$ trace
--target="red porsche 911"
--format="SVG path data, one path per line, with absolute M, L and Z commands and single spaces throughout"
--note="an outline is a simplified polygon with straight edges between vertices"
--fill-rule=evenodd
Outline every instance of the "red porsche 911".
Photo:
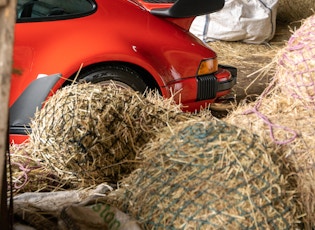
M 20 135 L 25 136 L 31 118 L 38 107 L 40 108 L 45 100 L 58 89 L 75 80 L 106 84 L 110 81 L 114 81 L 119 87 L 128 87 L 143 93 L 147 88 L 156 89 L 166 98 L 176 93 L 175 100 L 183 105 L 183 110 L 194 111 L 213 103 L 221 97 L 228 94 L 236 81 L 236 68 L 219 65 L 216 54 L 210 47 L 189 32 L 190 26 L 196 16 L 211 13 L 224 8 L 224 0 L 82 0 L 18 0 L 15 33 L 13 65 L 14 71 L 11 82 L 10 105 L 10 136 L 18 143 Z

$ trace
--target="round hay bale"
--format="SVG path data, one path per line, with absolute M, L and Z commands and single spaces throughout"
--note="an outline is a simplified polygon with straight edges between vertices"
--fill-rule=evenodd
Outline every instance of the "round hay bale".
M 294 193 L 294 202 L 296 206 L 296 216 L 298 216 L 302 227 L 299 229 L 307 229 L 312 230 L 315 226 L 315 214 L 314 210 L 315 204 L 315 167 L 315 143 L 314 139 L 315 131 L 315 123 L 314 110 L 307 109 L 302 102 L 284 94 L 277 87 L 273 90 L 268 97 L 261 98 L 260 103 L 253 103 L 241 106 L 232 112 L 223 120 L 231 124 L 236 125 L 258 135 L 267 143 L 275 143 L 279 145 L 278 154 L 285 156 L 284 160 L 288 166 L 288 173 L 291 181 L 289 190 Z
M 122 181 L 122 188 L 114 194 L 110 194 L 107 198 L 134 217 L 142 224 L 143 229 L 290 229 L 294 224 L 293 214 L 292 196 L 287 190 L 288 184 L 282 172 L 283 165 L 275 153 L 275 149 L 269 149 L 260 141 L 258 137 L 246 131 L 221 121 L 212 121 L 193 120 L 181 123 L 172 130 L 164 131 L 157 139 L 146 146 L 140 155 L 144 158 L 143 166 L 135 171 L 128 177 Z
M 290 190 L 294 192 L 297 212 L 303 229 L 313 229 L 315 226 L 315 176 L 315 140 L 314 142 L 315 128 L 314 112 L 315 108 L 315 88 L 314 84 L 315 78 L 315 35 L 314 30 L 315 14 L 305 20 L 300 28 L 291 37 L 286 47 L 281 50 L 276 59 L 277 65 L 274 80 L 266 89 L 257 101 L 249 104 L 241 105 L 229 114 L 224 120 L 229 123 L 245 129 L 258 135 L 266 142 L 280 144 L 279 154 L 284 155 L 292 176 L 292 181 Z
M 133 170 L 138 149 L 158 133 L 161 128 L 176 122 L 188 119 L 191 115 L 182 112 L 179 105 L 175 105 L 171 100 L 163 100 L 157 96 L 146 97 L 130 90 L 120 89 L 113 84 L 107 87 L 93 84 L 84 83 L 71 85 L 60 90 L 48 100 L 44 107 L 37 113 L 31 124 L 32 132 L 30 136 L 30 143 L 38 156 L 51 168 L 57 172 L 60 177 L 80 181 L 86 186 L 107 182 L 115 182 L 124 175 L 129 173 Z
M 277 58 L 278 65 L 275 77 L 282 86 L 283 92 L 288 94 L 293 97 L 301 100 L 309 105 L 315 106 L 315 29 L 315 14 L 305 20 L 300 28 L 296 31 L 294 33 L 289 40 L 287 45 L 280 52 Z
M 277 18 L 279 21 L 286 22 L 293 22 L 301 20 L 306 18 L 310 16 L 314 13 L 315 7 L 315 5 L 314 0 L 301 0 L 297 1 L 287 0 L 279 0 L 277 12 Z
M 315 162 L 315 142 L 313 141 L 315 126 L 314 114 L 315 106 L 315 35 L 314 30 L 315 22 L 315 14 L 303 21 L 302 25 L 291 37 L 287 45 L 279 53 L 276 58 L 277 65 L 274 80 L 255 103 L 240 106 L 226 117 L 225 121 L 259 135 L 265 141 L 275 143 L 281 146 L 280 153 L 286 156 L 286 160 L 292 173 L 294 182 L 291 189 L 295 193 L 297 209 L 303 225 L 305 229 L 312 229 L 315 225 L 315 192 L 315 170 L 314 166 Z

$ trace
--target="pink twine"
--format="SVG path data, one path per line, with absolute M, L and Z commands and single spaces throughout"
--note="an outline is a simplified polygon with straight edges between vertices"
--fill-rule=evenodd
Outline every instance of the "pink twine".
M 296 88 L 297 92 L 291 92 L 291 96 L 294 98 L 303 99 L 307 98 L 311 105 L 308 104 L 308 106 L 314 105 L 315 95 L 311 94 L 305 95 L 308 91 L 302 95 L 299 95 L 298 92 L 299 92 L 303 93 L 303 89 L 306 88 L 310 90 L 309 92 L 315 91 L 315 82 L 308 82 L 313 79 L 310 79 L 310 74 L 315 72 L 315 68 L 306 64 L 310 61 L 315 59 L 315 54 L 313 53 L 314 47 L 314 30 L 310 30 L 307 28 L 303 30 L 303 26 L 293 34 L 288 42 L 287 51 L 282 54 L 282 57 L 279 61 L 279 65 L 283 66 L 283 68 L 297 66 L 302 64 L 307 69 L 292 73 L 292 78 L 290 83 L 289 80 L 291 79 L 283 79 L 288 80 L 287 84 L 290 84 Z M 254 113 L 263 120 L 263 122 L 269 126 L 270 134 L 271 139 L 277 144 L 284 145 L 289 143 L 295 140 L 298 135 L 297 132 L 287 127 L 275 124 L 270 121 L 266 116 L 259 112 L 259 108 L 262 102 L 262 98 L 269 92 L 275 81 L 273 81 L 273 84 L 270 84 L 263 93 L 260 98 L 256 105 L 251 109 L 243 113 L 244 115 Z M 292 134 L 292 137 L 285 140 L 277 140 L 274 135 L 274 128 L 279 128 Z M 294 52 L 296 58 L 292 59 L 286 54 Z M 315 17 L 313 17 L 311 23 L 309 27 L 312 28 L 315 23 Z M 303 54 L 304 50 L 308 50 L 307 56 Z M 303 37 L 302 41 L 298 40 Z
M 261 97 L 256 105 L 251 109 L 243 113 L 245 115 L 251 114 L 254 113 L 263 120 L 263 122 L 269 126 L 270 134 L 271 139 L 277 144 L 280 145 L 284 145 L 289 143 L 295 140 L 295 138 L 299 135 L 295 131 L 287 127 L 275 124 L 270 121 L 266 116 L 259 112 L 259 108 L 261 105 L 261 100 L 270 90 L 274 82 L 270 84 L 262 94 Z M 276 140 L 275 136 L 274 135 L 274 128 L 279 128 L 284 130 L 292 134 L 293 136 L 290 138 L 289 139 L 280 141 L 281 140 Z
M 315 59 L 315 44 L 314 39 L 315 34 L 313 29 L 312 29 L 315 25 L 315 17 L 308 18 L 308 23 L 303 24 L 301 28 L 296 31 L 290 38 L 287 45 L 286 50 L 282 55 L 282 59 L 278 63 L 285 68 L 287 67 L 291 68 L 295 66 L 302 66 L 306 69 L 300 68 L 301 70 L 296 69 L 292 74 L 291 81 L 286 82 L 295 87 L 295 92 L 291 92 L 292 96 L 296 98 L 305 100 L 312 103 L 315 99 L 315 95 L 311 92 L 315 92 L 315 83 L 312 78 L 312 74 L 315 74 L 315 66 L 307 64 Z M 291 58 L 286 54 L 292 53 L 293 51 L 295 58 Z
M 20 189 L 24 187 L 28 181 L 28 173 L 32 170 L 30 169 L 29 169 L 23 166 L 22 164 L 18 163 L 12 162 L 12 164 L 18 166 L 21 171 L 23 172 L 22 175 L 17 178 L 18 181 L 22 178 L 24 177 L 25 179 L 23 183 L 19 186 L 18 187 L 17 183 L 14 183 L 14 188 L 16 189 Z

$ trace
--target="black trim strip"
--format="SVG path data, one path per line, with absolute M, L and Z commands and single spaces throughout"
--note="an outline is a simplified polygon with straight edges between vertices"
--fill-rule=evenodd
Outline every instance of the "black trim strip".
M 9 133 L 12 134 L 25 134 L 28 127 L 37 109 L 42 107 L 43 102 L 46 100 L 52 89 L 60 78 L 62 74 L 56 74 L 50 75 L 45 77 L 34 80 L 23 92 L 20 96 L 10 108 L 9 111 L 9 128 L 10 126 Z
M 236 83 L 236 78 L 231 77 L 233 78 L 229 81 L 225 82 L 220 82 L 218 85 L 218 90 L 217 90 L 218 92 L 228 90 L 232 88 Z
M 17 12 L 17 17 L 16 22 L 18 23 L 37 22 L 55 21 L 59 20 L 63 20 L 79 18 L 90 15 L 96 12 L 97 10 L 97 6 L 94 0 L 88 0 L 89 3 L 90 1 L 92 8 L 93 9 L 87 12 L 72 14 L 57 15 L 53 15 L 41 17 L 19 17 L 19 12 Z
M 166 17 L 181 18 L 190 17 L 208 14 L 221 10 L 224 6 L 225 2 L 225 0 L 214 0 L 210 1 L 200 0 L 178 0 L 169 8 L 162 8 L 152 9 L 151 12 L 154 15 Z

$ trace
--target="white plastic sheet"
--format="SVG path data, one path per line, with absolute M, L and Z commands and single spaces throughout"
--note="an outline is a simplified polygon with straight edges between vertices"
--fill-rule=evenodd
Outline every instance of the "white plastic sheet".
M 276 19 L 278 0 L 226 0 L 224 8 L 217 12 L 210 14 L 196 17 L 189 31 L 206 42 L 215 40 L 230 41 L 242 41 L 248 43 L 258 44 L 270 41 L 274 37 L 276 26 Z

